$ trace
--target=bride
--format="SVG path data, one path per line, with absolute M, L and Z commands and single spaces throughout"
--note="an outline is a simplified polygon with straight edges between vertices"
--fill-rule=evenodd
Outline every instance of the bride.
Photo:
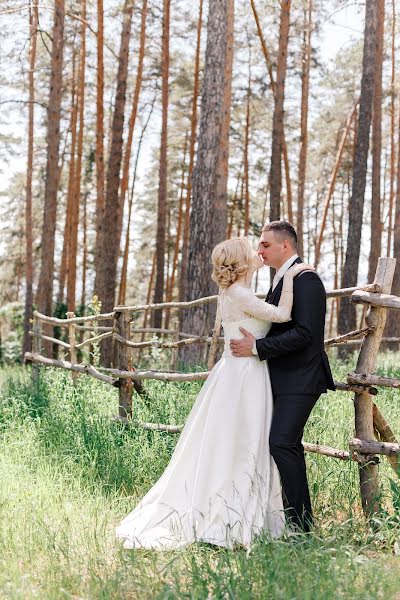
M 271 305 L 257 298 L 250 288 L 253 273 L 264 265 L 262 260 L 246 238 L 234 238 L 218 244 L 212 252 L 213 279 L 219 286 L 220 292 L 218 309 L 224 330 L 225 348 L 221 358 L 211 371 L 194 404 L 166 470 L 138 505 L 117 527 L 116 534 L 126 548 L 173 549 L 198 541 L 231 548 L 235 543 L 248 547 L 256 535 L 262 533 L 274 538 L 281 534 L 285 526 L 281 492 L 278 471 L 269 451 L 268 441 L 273 407 L 273 402 L 267 361 L 261 361 L 255 356 L 235 359 L 230 353 L 229 339 L 242 337 L 238 327 L 244 327 L 257 338 L 265 337 L 272 322 L 285 322 L 290 320 L 293 298 L 293 278 L 302 271 L 311 267 L 300 263 L 286 272 L 279 306 Z

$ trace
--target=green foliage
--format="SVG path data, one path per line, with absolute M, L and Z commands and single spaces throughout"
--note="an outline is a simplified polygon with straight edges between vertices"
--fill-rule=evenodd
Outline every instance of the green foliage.
M 82 375 L 73 386 L 69 373 L 43 369 L 37 387 L 32 387 L 28 369 L 9 369 L 0 372 L 0 596 L 6 598 L 39 598 L 53 599 L 79 597 L 112 599 L 183 598 L 282 599 L 317 600 L 395 598 L 400 567 L 397 553 L 400 536 L 400 488 L 384 458 L 379 465 L 382 486 L 383 508 L 373 530 L 366 527 L 360 508 L 357 465 L 311 454 L 307 456 L 309 477 L 317 521 L 314 535 L 274 541 L 258 539 L 250 552 L 240 548 L 230 552 L 201 543 L 176 552 L 124 551 L 115 540 L 114 527 L 136 504 L 162 473 L 171 456 L 177 437 L 163 432 L 152 432 L 122 424 L 112 419 L 117 412 L 117 390 Z M 134 396 L 134 413 L 138 420 L 176 424 L 183 423 L 201 386 L 199 382 L 175 384 L 149 381 L 146 385 L 150 403 Z M 347 393 L 330 393 L 320 399 L 307 426 L 304 440 L 345 448 L 353 430 L 353 406 Z M 379 405 L 396 431 L 400 421 L 400 408 L 391 391 L 385 389 L 379 395 Z M 351 366 L 335 364 L 335 376 L 342 379 Z M 380 366 L 397 363 L 394 355 L 383 355 Z
M 11 302 L 0 308 L 0 364 L 13 364 L 22 362 L 22 344 L 23 330 L 24 308 L 23 304 L 19 302 Z

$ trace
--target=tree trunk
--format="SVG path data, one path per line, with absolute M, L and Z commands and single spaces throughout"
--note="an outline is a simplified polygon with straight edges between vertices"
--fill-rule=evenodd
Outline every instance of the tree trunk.
M 61 106 L 63 57 L 64 41 L 64 25 L 65 13 L 64 0 L 55 0 L 54 22 L 52 36 L 50 87 L 47 114 L 47 157 L 42 236 L 41 243 L 42 260 L 37 295 L 37 305 L 40 312 L 48 315 L 52 314 L 54 259 L 56 220 L 57 212 L 57 195 L 59 179 L 59 165 L 60 126 Z
M 154 98 L 147 119 L 143 127 L 139 140 L 135 162 L 128 210 L 128 218 L 122 266 L 118 300 L 118 305 L 124 305 L 126 300 L 127 279 L 129 254 L 130 230 L 132 215 L 133 201 L 134 195 L 138 164 L 143 138 L 153 112 L 155 97 Z
M 98 268 L 96 275 L 95 290 L 102 303 L 102 312 L 111 312 L 114 306 L 115 296 L 117 263 L 119 255 L 119 244 L 117 240 L 119 212 L 119 203 L 118 196 L 120 180 L 120 172 L 122 157 L 123 131 L 128 64 L 128 56 L 133 8 L 133 0 L 125 0 L 118 65 L 117 86 L 111 133 L 111 145 L 108 163 L 107 176 L 107 184 L 104 213 L 101 237 L 103 241 L 100 246 Z M 106 340 L 102 347 L 102 356 L 103 362 L 109 364 L 111 360 L 111 347 L 110 340 Z
M 390 155 L 390 173 L 389 210 L 387 248 L 387 256 L 391 256 L 392 246 L 393 214 L 394 202 L 394 190 L 395 168 L 395 97 L 396 93 L 395 84 L 395 37 L 396 13 L 395 0 L 392 0 L 392 34 L 391 57 L 391 91 L 390 114 L 390 120 L 391 124 L 390 133 L 391 146 Z M 384 6 L 381 10 L 384 11 Z
M 228 0 L 222 0 L 216 3 L 210 3 L 208 17 L 206 55 L 202 96 L 202 105 L 197 160 L 193 181 L 193 198 L 190 222 L 190 239 L 187 300 L 198 298 L 215 293 L 216 287 L 210 278 L 211 268 L 210 259 L 212 250 L 215 244 L 212 225 L 216 195 L 217 168 L 220 149 L 221 132 L 224 119 L 224 99 L 227 45 Z M 204 305 L 184 312 L 184 331 L 201 335 L 211 330 L 210 313 L 208 305 Z M 184 354 L 186 360 L 199 360 L 201 356 L 201 349 L 188 347 Z
M 251 85 L 251 53 L 249 53 L 249 64 L 248 81 L 246 115 L 244 150 L 244 197 L 245 203 L 244 226 L 244 235 L 247 236 L 249 232 L 250 210 L 249 178 L 249 162 L 248 158 L 249 146 L 250 120 L 250 107 Z
M 291 0 L 281 0 L 281 7 L 277 69 L 276 92 L 274 96 L 274 108 L 272 138 L 271 164 L 269 177 L 270 197 L 270 213 L 269 217 L 270 221 L 277 220 L 280 218 L 280 212 L 282 181 L 281 163 L 282 151 L 284 108 L 285 81 L 286 75 L 289 25 L 290 17 Z
M 271 88 L 274 97 L 276 93 L 276 86 L 273 74 L 273 70 L 272 63 L 261 27 L 257 11 L 255 5 L 254 0 L 251 0 L 251 5 L 256 24 L 257 30 L 266 64 L 269 75 Z M 282 149 L 285 171 L 285 177 L 287 193 L 288 217 L 291 222 L 293 221 L 292 206 L 292 202 L 291 181 L 287 147 L 285 137 L 284 128 L 282 131 Z
M 97 32 L 96 36 L 97 52 L 97 69 L 96 92 L 96 150 L 95 154 L 96 170 L 96 231 L 95 254 L 95 270 L 96 276 L 100 269 L 100 265 L 102 240 L 102 233 L 104 216 L 105 194 L 105 178 L 104 155 L 104 19 L 103 0 L 97 0 Z
M 214 207 L 214 217 L 212 223 L 212 236 L 215 244 L 225 239 L 227 224 L 227 202 L 228 194 L 227 189 L 229 158 L 229 135 L 231 119 L 232 77 L 234 41 L 234 0 L 228 0 L 227 13 L 227 43 L 224 82 L 223 111 L 223 119 L 221 129 L 216 185 L 217 186 Z
M 160 153 L 158 199 L 156 244 L 157 250 L 155 287 L 154 294 L 154 303 L 160 303 L 163 301 L 165 280 L 165 260 L 166 238 L 167 202 L 167 160 L 168 128 L 169 78 L 169 38 L 170 16 L 170 0 L 163 0 L 163 24 L 162 47 L 162 120 Z M 154 327 L 162 327 L 162 311 L 153 311 L 153 323 Z
M 197 36 L 195 62 L 194 77 L 194 83 L 192 103 L 191 131 L 190 138 L 188 177 L 185 205 L 185 216 L 183 232 L 182 253 L 179 284 L 179 301 L 184 301 L 187 294 L 187 270 L 189 251 L 189 235 L 192 182 L 197 126 L 197 105 L 199 93 L 200 50 L 202 23 L 202 18 L 203 0 L 199 0 L 199 14 L 197 26 Z M 184 316 L 181 313 L 180 318 Z
M 369 142 L 376 62 L 376 50 L 378 15 L 378 3 L 372 2 L 366 2 L 366 9 L 363 61 L 359 116 L 355 151 L 352 193 L 349 208 L 349 219 L 346 256 L 343 275 L 343 287 L 352 287 L 357 285 L 363 212 Z M 355 329 L 356 319 L 355 306 L 346 298 L 342 298 L 339 319 L 339 334 Z
M 397 172 L 396 176 L 397 182 L 394 222 L 393 239 L 393 256 L 397 258 L 397 260 L 392 287 L 392 294 L 400 297 L 400 111 L 399 109 L 398 122 L 398 144 L 397 167 Z M 387 329 L 385 331 L 390 332 L 390 336 L 395 337 L 400 337 L 400 320 L 396 310 L 388 311 Z M 398 349 L 398 344 L 395 344 L 392 349 Z
M 141 19 L 141 23 L 140 42 L 138 64 L 131 114 L 130 115 L 128 129 L 128 136 L 126 144 L 121 184 L 119 208 L 118 237 L 119 244 L 121 239 L 123 215 L 124 211 L 126 194 L 128 189 L 129 179 L 129 170 L 132 147 L 133 136 L 136 120 L 138 110 L 139 98 L 142 84 L 143 66 L 145 52 L 146 34 L 147 4 L 147 0 L 143 0 Z
M 75 312 L 76 308 L 76 286 L 77 254 L 78 231 L 81 188 L 82 156 L 83 152 L 84 109 L 85 95 L 84 97 L 85 83 L 86 49 L 86 0 L 82 0 L 81 11 L 82 23 L 80 53 L 80 62 L 79 69 L 77 103 L 79 118 L 79 128 L 77 144 L 76 168 L 74 174 L 72 201 L 71 208 L 71 228 L 70 243 L 68 255 L 68 274 L 67 297 L 67 307 L 68 311 Z
M 380 183 L 381 177 L 382 119 L 382 68 L 384 36 L 384 17 L 385 7 L 384 0 L 378 0 L 378 19 L 375 79 L 373 105 L 372 132 L 372 178 L 371 217 L 371 239 L 368 274 L 368 282 L 372 282 L 374 277 L 377 265 L 381 252 L 381 239 L 382 235 L 381 212 L 381 188 Z
M 34 137 L 34 119 L 35 85 L 34 76 L 35 70 L 38 22 L 38 9 L 37 0 L 34 0 L 33 5 L 30 9 L 29 16 L 29 37 L 30 41 L 29 50 L 29 70 L 28 74 L 29 82 L 28 127 L 28 149 L 27 172 L 25 215 L 26 272 L 25 274 L 26 280 L 25 306 L 24 313 L 24 324 L 23 355 L 31 349 L 31 340 L 29 334 L 33 312 L 33 255 L 32 212 L 32 187 L 33 165 Z
M 300 146 L 298 177 L 297 219 L 296 224 L 298 243 L 298 254 L 303 257 L 303 235 L 304 201 L 306 173 L 307 159 L 308 133 L 308 112 L 309 90 L 311 47 L 312 11 L 313 9 L 312 0 L 308 0 L 308 11 L 304 8 L 304 21 L 303 38 L 302 61 L 302 68 L 301 77 L 302 81 L 301 104 Z

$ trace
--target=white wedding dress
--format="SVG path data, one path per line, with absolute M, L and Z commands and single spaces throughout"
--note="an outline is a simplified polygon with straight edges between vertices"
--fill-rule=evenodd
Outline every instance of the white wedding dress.
M 235 543 L 249 547 L 255 536 L 263 532 L 272 538 L 279 536 L 284 528 L 284 516 L 278 471 L 269 451 L 269 433 L 272 416 L 273 400 L 267 363 L 256 356 L 238 358 L 231 355 L 229 344 L 230 339 L 243 337 L 238 327 L 244 327 L 257 338 L 264 337 L 270 328 L 270 322 L 289 321 L 293 298 L 293 277 L 285 276 L 280 305 L 276 307 L 259 300 L 250 289 L 235 283 L 221 293 L 219 307 L 225 338 L 225 348 L 221 358 L 211 371 L 194 404 L 168 466 L 161 477 L 132 512 L 117 526 L 116 533 L 125 548 L 173 549 L 199 541 L 231 548 Z

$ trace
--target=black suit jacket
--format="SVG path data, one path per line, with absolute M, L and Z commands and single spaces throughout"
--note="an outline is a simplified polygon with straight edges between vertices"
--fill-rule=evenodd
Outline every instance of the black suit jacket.
M 268 359 L 272 387 L 274 395 L 285 394 L 320 394 L 335 388 L 327 356 L 324 349 L 324 332 L 326 308 L 326 295 L 324 285 L 316 273 L 312 272 L 303 272 L 294 278 L 294 296 L 291 320 L 285 323 L 273 323 L 269 332 L 266 337 L 256 341 L 257 350 L 260 360 Z M 267 296 L 266 301 L 277 306 L 282 292 L 283 277 L 272 293 L 272 287 Z M 299 258 L 292 263 L 300 263 L 303 261 Z

